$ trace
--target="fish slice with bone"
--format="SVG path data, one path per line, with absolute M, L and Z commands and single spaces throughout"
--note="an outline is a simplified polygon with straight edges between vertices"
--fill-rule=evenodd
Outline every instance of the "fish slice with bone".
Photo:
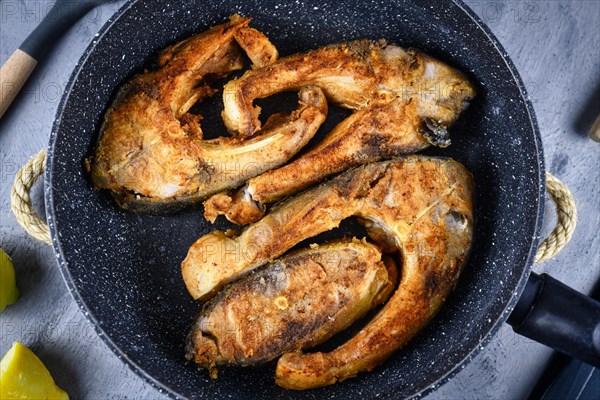
M 358 40 L 352 42 L 327 46 L 307 53 L 291 55 L 265 67 L 248 71 L 240 78 L 232 80 L 225 85 L 223 118 L 230 131 L 243 136 L 251 136 L 260 129 L 259 108 L 253 105 L 253 100 L 269 96 L 280 91 L 297 89 L 309 85 L 322 88 L 329 101 L 346 108 L 357 110 L 328 133 L 323 140 L 308 152 L 287 165 L 266 172 L 252 179 L 241 189 L 216 194 L 205 202 L 205 217 L 213 222 L 220 213 L 231 221 L 240 225 L 256 221 L 264 215 L 266 204 L 272 203 L 321 181 L 327 177 L 356 166 L 403 154 L 413 153 L 432 145 L 446 148 L 450 143 L 447 127 L 455 121 L 475 95 L 474 87 L 464 75 L 455 69 L 419 51 L 402 49 L 385 41 Z
M 121 207 L 138 211 L 157 212 L 172 209 L 184 204 L 196 203 L 217 192 L 242 185 L 247 179 L 286 162 L 313 137 L 327 116 L 327 102 L 320 88 L 305 86 L 299 92 L 299 108 L 288 115 L 274 115 L 252 139 L 239 134 L 205 141 L 199 123 L 201 116 L 189 112 L 190 107 L 217 92 L 210 86 L 214 82 L 243 67 L 243 49 L 257 68 L 276 61 L 278 54 L 277 50 L 262 33 L 248 27 L 249 19 L 234 15 L 228 23 L 219 25 L 167 48 L 160 55 L 158 69 L 138 74 L 119 90 L 113 103 L 105 115 L 98 144 L 93 154 L 86 162 L 94 187 L 100 189 L 108 189 Z
M 305 389 L 329 385 L 372 369 L 408 342 L 432 319 L 456 284 L 466 259 L 472 240 L 473 207 L 472 203 L 473 181 L 471 174 L 459 163 L 450 159 L 415 156 L 408 156 L 358 167 L 276 205 L 259 221 L 246 227 L 239 235 L 235 236 L 216 231 L 203 236 L 192 245 L 182 265 L 182 274 L 188 290 L 196 300 L 211 297 L 224 286 L 282 254 L 301 241 L 336 227 L 346 218 L 356 216 L 363 223 L 369 235 L 384 251 L 399 254 L 401 261 L 399 286 L 378 314 L 353 338 L 331 352 L 306 354 L 299 352 L 286 353 L 279 361 L 276 372 L 276 384 L 291 389 Z
M 225 365 L 257 365 L 272 360 L 285 353 L 314 347 L 350 325 L 374 307 L 386 301 L 395 288 L 397 276 L 396 267 L 391 257 L 383 255 L 378 247 L 365 241 L 343 239 L 323 245 L 312 244 L 310 248 L 288 254 L 270 263 L 259 271 L 226 287 L 216 296 L 204 304 L 186 341 L 186 357 L 210 371 L 211 377 L 216 378 L 217 367 Z

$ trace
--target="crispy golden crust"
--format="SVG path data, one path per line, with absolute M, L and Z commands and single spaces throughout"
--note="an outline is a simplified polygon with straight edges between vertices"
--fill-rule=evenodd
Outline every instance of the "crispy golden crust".
M 276 62 L 278 58 L 278 51 L 269 41 L 265 41 L 262 33 L 252 28 L 251 28 L 237 30 L 234 36 L 237 42 L 245 51 L 248 55 L 253 64 L 253 68 L 259 68 Z
M 361 317 L 370 309 L 386 300 L 395 286 L 394 276 L 390 277 L 382 260 L 382 254 L 374 245 L 356 240 L 344 240 L 320 246 L 314 245 L 307 249 L 287 255 L 275 261 L 263 269 L 229 286 L 204 305 L 187 339 L 187 358 L 210 370 L 212 376 L 216 376 L 216 367 L 222 365 L 252 365 L 267 362 L 286 352 L 308 348 L 323 342 Z M 396 267 L 392 265 L 390 275 L 394 275 Z
M 257 66 L 272 62 L 277 58 L 277 51 L 261 33 L 248 27 L 249 19 L 233 15 L 230 22 L 217 26 L 165 49 L 159 57 L 159 69 L 138 75 L 121 88 L 114 102 L 106 114 L 98 145 L 93 156 L 89 160 L 91 177 L 95 188 L 110 190 L 123 208 L 159 211 L 175 204 L 195 203 L 219 191 L 239 186 L 247 179 L 284 163 L 310 140 L 326 117 L 327 104 L 321 89 L 314 87 L 304 87 L 299 94 L 299 108 L 290 115 L 278 119 L 279 124 L 267 126 L 254 137 L 246 140 L 234 137 L 203 140 L 199 124 L 200 116 L 187 113 L 193 105 L 214 93 L 211 82 L 243 67 L 241 46 Z
M 241 225 L 257 221 L 263 215 L 266 205 L 304 189 L 332 175 L 356 166 L 422 150 L 432 144 L 443 147 L 449 144 L 446 127 L 455 121 L 476 93 L 473 86 L 461 73 L 426 55 L 416 51 L 407 51 L 381 41 L 360 40 L 353 42 L 325 47 L 308 53 L 289 56 L 265 68 L 246 72 L 240 79 L 230 81 L 225 88 L 223 117 L 229 129 L 243 135 L 248 135 L 261 127 L 258 118 L 259 109 L 253 106 L 253 99 L 267 96 L 277 91 L 291 89 L 307 84 L 321 87 L 330 100 L 357 111 L 337 126 L 314 148 L 291 163 L 277 169 L 271 170 L 251 179 L 245 187 L 232 193 L 221 193 L 205 202 L 206 219 L 213 221 L 220 213 L 234 223 Z
M 335 227 L 344 219 L 354 215 L 367 222 L 365 226 L 373 239 L 382 241 L 382 246 L 389 248 L 392 243 L 402 258 L 401 282 L 398 289 L 382 310 L 356 337 L 332 352 L 309 354 L 292 353 L 281 358 L 276 373 L 276 383 L 289 389 L 304 389 L 328 385 L 373 368 L 402 346 L 430 321 L 455 285 L 468 253 L 472 238 L 473 207 L 472 203 L 473 183 L 471 175 L 461 164 L 449 159 L 411 156 L 359 167 L 277 205 L 260 221 L 249 226 L 237 237 L 227 237 L 218 231 L 202 237 L 191 248 L 181 268 L 189 292 L 196 298 L 207 296 L 227 282 L 275 257 L 302 240 Z

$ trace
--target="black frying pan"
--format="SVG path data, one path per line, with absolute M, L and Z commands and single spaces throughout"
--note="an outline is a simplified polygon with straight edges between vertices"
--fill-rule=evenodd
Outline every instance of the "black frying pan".
M 550 291 L 568 292 L 547 276 L 528 278 L 542 220 L 545 183 L 543 158 L 540 137 L 531 105 L 526 99 L 524 87 L 510 59 L 482 22 L 459 1 L 306 1 L 299 3 L 255 0 L 234 3 L 215 0 L 168 2 L 130 1 L 105 26 L 81 58 L 60 105 L 50 142 L 45 184 L 48 221 L 62 273 L 74 297 L 109 347 L 141 376 L 172 395 L 203 398 L 285 398 L 408 396 L 426 391 L 432 384 L 451 376 L 507 318 L 527 285 L 528 289 L 510 319 L 514 323 L 526 331 L 535 323 L 529 334 L 540 334 L 539 324 L 552 328 L 546 313 L 547 301 L 538 301 L 532 312 L 530 306 Z M 469 73 L 479 87 L 478 97 L 451 131 L 453 143 L 447 150 L 434 150 L 429 153 L 449 155 L 463 163 L 474 174 L 476 183 L 476 231 L 472 254 L 458 287 L 437 317 L 417 338 L 373 372 L 327 388 L 302 392 L 289 392 L 274 385 L 273 366 L 224 369 L 216 382 L 183 361 L 183 340 L 200 305 L 189 297 L 180 275 L 180 262 L 195 239 L 215 228 L 202 220 L 199 210 L 188 210 L 172 216 L 139 215 L 118 209 L 108 195 L 92 191 L 81 163 L 96 141 L 99 123 L 118 86 L 153 62 L 160 48 L 221 22 L 235 12 L 254 18 L 252 25 L 268 35 L 283 55 L 357 38 L 385 38 L 402 46 L 419 48 Z M 560 304 L 579 301 L 579 313 L 565 312 L 573 321 L 560 320 L 560 327 L 569 327 L 573 322 L 581 324 L 576 330 L 563 329 L 564 336 L 558 339 L 564 350 L 588 357 L 588 361 L 600 362 L 600 328 L 596 328 L 595 344 L 592 335 L 600 317 L 599 305 L 578 294 Z M 324 129 L 328 129 L 344 115 L 340 110 L 333 110 Z M 216 112 L 204 122 L 222 133 Z M 211 106 L 218 109 L 219 99 L 217 94 Z M 338 233 L 352 234 L 352 226 Z M 225 229 L 223 221 L 216 228 Z

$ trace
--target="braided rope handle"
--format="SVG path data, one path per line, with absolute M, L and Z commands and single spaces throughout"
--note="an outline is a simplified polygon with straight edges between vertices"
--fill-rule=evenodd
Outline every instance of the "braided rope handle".
M 570 240 L 574 232 L 577 222 L 577 208 L 572 194 L 566 185 L 550 173 L 546 171 L 546 191 L 551 197 L 556 206 L 557 222 L 555 227 L 549 236 L 540 243 L 537 250 L 534 262 L 539 263 L 552 259 L 557 254 L 561 251 Z
M 17 173 L 11 193 L 11 208 L 19 224 L 33 237 L 46 243 L 50 244 L 51 240 L 47 223 L 39 218 L 32 205 L 29 193 L 34 183 L 44 172 L 45 168 L 46 150 L 44 149 L 27 162 Z M 535 262 L 539 263 L 553 258 L 570 240 L 574 232 L 577 220 L 577 209 L 572 194 L 564 184 L 550 173 L 546 173 L 546 189 L 556 206 L 557 223 L 551 234 L 541 242 L 536 253 Z
M 27 233 L 35 238 L 48 244 L 51 244 L 51 239 L 47 223 L 39 218 L 33 208 L 30 196 L 30 192 L 33 185 L 40 176 L 44 173 L 46 162 L 46 149 L 43 149 L 32 158 L 17 172 L 11 192 L 11 208 L 15 216 L 17 221 Z

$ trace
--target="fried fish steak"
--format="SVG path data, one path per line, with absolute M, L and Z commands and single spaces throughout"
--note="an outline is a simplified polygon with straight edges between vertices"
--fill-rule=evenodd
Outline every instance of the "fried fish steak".
M 194 298 L 206 296 L 236 277 L 263 264 L 302 240 L 338 226 L 343 219 L 354 215 L 361 220 L 371 238 L 387 251 L 398 251 L 402 261 L 399 286 L 381 311 L 354 337 L 332 352 L 307 354 L 291 351 L 280 358 L 276 372 L 276 384 L 291 389 L 306 389 L 330 385 L 374 368 L 414 337 L 435 315 L 456 284 L 470 249 L 473 229 L 473 180 L 471 174 L 459 163 L 450 159 L 419 156 L 409 156 L 388 161 L 364 165 L 278 204 L 261 220 L 247 227 L 236 237 L 227 237 L 218 231 L 204 236 L 192 245 L 182 266 L 185 283 Z
M 92 156 L 85 161 L 94 187 L 98 189 L 108 189 L 121 207 L 138 211 L 159 212 L 198 202 L 215 193 L 242 185 L 247 179 L 286 162 L 312 138 L 327 115 L 327 102 L 320 88 L 304 86 L 299 92 L 299 108 L 289 115 L 272 117 L 253 138 L 246 139 L 236 136 L 205 140 L 199 123 L 201 116 L 189 112 L 190 107 L 217 92 L 210 84 L 243 67 L 243 49 L 257 68 L 277 60 L 277 50 L 262 33 L 248 27 L 249 19 L 235 15 L 226 23 L 189 38 L 166 49 L 160 55 L 158 69 L 137 75 L 120 89 L 113 103 L 105 115 L 98 144 Z
M 475 94 L 473 86 L 463 74 L 447 65 L 417 50 L 405 50 L 382 39 L 377 41 L 363 39 L 350 42 L 331 45 L 315 50 L 288 56 L 262 68 L 248 71 L 240 78 L 229 81 L 225 86 L 223 95 L 224 109 L 222 115 L 228 130 L 242 136 L 251 136 L 260 129 L 260 107 L 253 105 L 254 100 L 267 97 L 284 90 L 296 90 L 306 85 L 317 86 L 323 89 L 329 101 L 348 109 L 360 109 L 381 98 L 399 97 L 407 99 L 415 95 L 431 100 L 420 104 L 420 112 L 425 116 L 430 113 L 436 114 L 435 119 L 443 123 L 454 120 L 456 115 Z
M 253 105 L 253 100 L 270 95 L 277 91 L 312 85 L 322 88 L 329 100 L 357 111 L 339 124 L 315 147 L 289 164 L 273 169 L 253 178 L 241 189 L 217 194 L 205 201 L 205 217 L 212 222 L 221 214 L 234 223 L 241 225 L 257 221 L 263 216 L 267 205 L 317 183 L 327 177 L 356 166 L 422 150 L 432 144 L 443 148 L 450 143 L 447 127 L 453 123 L 475 95 L 475 89 L 466 77 L 455 69 L 423 53 L 413 50 L 406 51 L 383 41 L 358 40 L 353 42 L 329 46 L 303 54 L 292 55 L 264 68 L 246 72 L 241 78 L 230 81 L 225 87 L 223 116 L 229 130 L 247 136 L 260 128 L 259 109 Z
M 385 302 L 396 285 L 397 273 L 394 262 L 387 256 L 384 264 L 380 250 L 371 243 L 355 240 L 344 240 L 300 250 L 276 260 L 260 270 L 226 287 L 216 297 L 205 303 L 187 338 L 186 349 L 186 358 L 209 370 L 212 377 L 216 378 L 217 366 L 230 365 L 248 366 L 267 362 L 287 352 L 310 348 L 325 341 L 336 333 L 346 328 L 375 306 Z

